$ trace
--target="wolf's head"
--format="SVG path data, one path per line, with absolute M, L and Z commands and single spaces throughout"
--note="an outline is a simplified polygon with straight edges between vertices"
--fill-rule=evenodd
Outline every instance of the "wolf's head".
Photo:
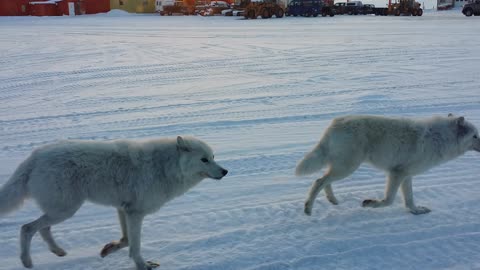
M 210 178 L 220 180 L 229 172 L 214 161 L 214 157 L 212 149 L 204 142 L 192 137 L 185 137 L 177 136 L 177 149 L 179 152 L 179 164 L 182 171 L 187 177 L 191 177 L 203 179 L 206 178 Z
M 451 125 L 455 132 L 461 150 L 467 151 L 474 150 L 480 152 L 480 141 L 479 134 L 477 129 L 474 125 L 467 121 L 465 119 L 462 115 L 461 117 L 456 117 L 451 114 L 447 115 L 451 119 L 452 123 Z

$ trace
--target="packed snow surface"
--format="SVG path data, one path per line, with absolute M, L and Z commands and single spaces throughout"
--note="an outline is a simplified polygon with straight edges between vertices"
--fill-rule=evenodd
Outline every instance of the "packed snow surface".
M 0 184 L 5 183 L 16 167 L 35 147 L 66 138 L 101 140 L 125 138 L 171 137 L 182 134 L 198 136 L 214 147 L 216 160 L 231 172 L 221 181 L 207 180 L 144 220 L 142 250 L 145 259 L 161 262 L 160 269 L 256 270 L 321 269 L 480 269 L 480 154 L 472 152 L 413 179 L 416 203 L 433 209 L 430 214 L 415 216 L 406 211 L 399 193 L 393 206 L 380 209 L 361 208 L 363 198 L 382 198 L 385 182 L 383 173 L 365 165 L 350 177 L 332 185 L 341 204 L 333 206 L 320 193 L 310 218 L 303 214 L 303 204 L 310 185 L 317 175 L 298 178 L 294 176 L 295 165 L 315 144 L 333 117 L 348 114 L 424 117 L 455 113 L 480 126 L 480 38 L 477 17 L 465 18 L 460 12 L 428 13 L 421 17 L 338 16 L 331 18 L 296 18 L 245 20 L 234 17 L 89 16 L 44 18 L 28 17 L 0 17 Z M 53 235 L 69 254 L 61 259 L 50 253 L 38 234 L 34 237 L 31 249 L 35 270 L 135 269 L 126 248 L 103 259 L 98 255 L 103 245 L 121 236 L 115 209 L 86 203 L 72 219 L 53 227 Z M 20 210 L 0 219 L 0 270 L 21 269 L 18 235 L 21 225 L 36 219 L 42 213 L 31 200 Z

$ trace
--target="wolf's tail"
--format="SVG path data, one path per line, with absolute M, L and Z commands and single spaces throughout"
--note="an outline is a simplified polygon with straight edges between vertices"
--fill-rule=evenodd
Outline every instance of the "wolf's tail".
M 296 168 L 295 174 L 298 176 L 308 175 L 316 172 L 321 170 L 325 166 L 326 162 L 326 149 L 322 144 L 318 144 L 315 148 L 302 159 L 299 163 Z
M 28 195 L 27 183 L 31 172 L 33 168 L 32 160 L 33 159 L 29 158 L 21 163 L 8 181 L 0 189 L 0 216 L 7 214 L 13 211 L 21 206 Z

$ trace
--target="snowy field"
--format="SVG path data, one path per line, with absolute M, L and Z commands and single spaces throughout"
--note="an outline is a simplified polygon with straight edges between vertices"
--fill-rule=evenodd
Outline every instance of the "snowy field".
M 459 12 L 427 13 L 422 17 L 336 16 L 332 18 L 297 18 L 245 20 L 230 17 L 86 16 L 71 18 L 0 17 L 0 184 L 6 181 L 16 167 L 35 147 L 64 138 L 103 140 L 126 138 L 169 137 L 181 134 L 198 136 L 213 146 L 216 159 L 231 172 L 221 181 L 206 180 L 185 195 L 171 202 L 144 221 L 142 246 L 144 258 L 162 263 L 160 269 L 222 270 L 357 269 L 480 269 L 480 155 L 473 152 L 415 178 L 413 183 L 416 202 L 432 209 L 428 215 L 414 216 L 405 211 L 400 193 L 393 206 L 381 209 L 361 208 L 362 199 L 382 197 L 385 179 L 382 173 L 367 166 L 361 167 L 353 176 L 332 185 L 341 204 L 333 206 L 320 193 L 311 217 L 303 215 L 303 202 L 315 176 L 298 178 L 293 175 L 295 164 L 316 142 L 333 117 L 348 114 L 366 114 L 419 117 L 452 113 L 462 115 L 480 127 L 480 52 L 479 17 L 467 18 Z M 61 259 L 49 252 L 38 234 L 33 239 L 31 252 L 36 270 L 135 269 L 126 248 L 102 260 L 98 254 L 104 244 L 119 238 L 120 230 L 114 209 L 87 203 L 69 220 L 53 228 L 53 234 L 69 254 Z M 0 270 L 21 269 L 18 235 L 21 225 L 39 217 L 40 212 L 31 200 L 22 209 L 0 219 Z

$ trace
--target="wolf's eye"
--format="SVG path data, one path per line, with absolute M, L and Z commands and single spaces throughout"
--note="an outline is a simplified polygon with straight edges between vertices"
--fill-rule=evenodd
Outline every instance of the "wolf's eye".
M 474 135 L 473 137 L 474 139 L 478 139 L 478 135 Z
M 203 158 L 200 160 L 204 163 L 208 163 L 208 159 L 207 158 Z

